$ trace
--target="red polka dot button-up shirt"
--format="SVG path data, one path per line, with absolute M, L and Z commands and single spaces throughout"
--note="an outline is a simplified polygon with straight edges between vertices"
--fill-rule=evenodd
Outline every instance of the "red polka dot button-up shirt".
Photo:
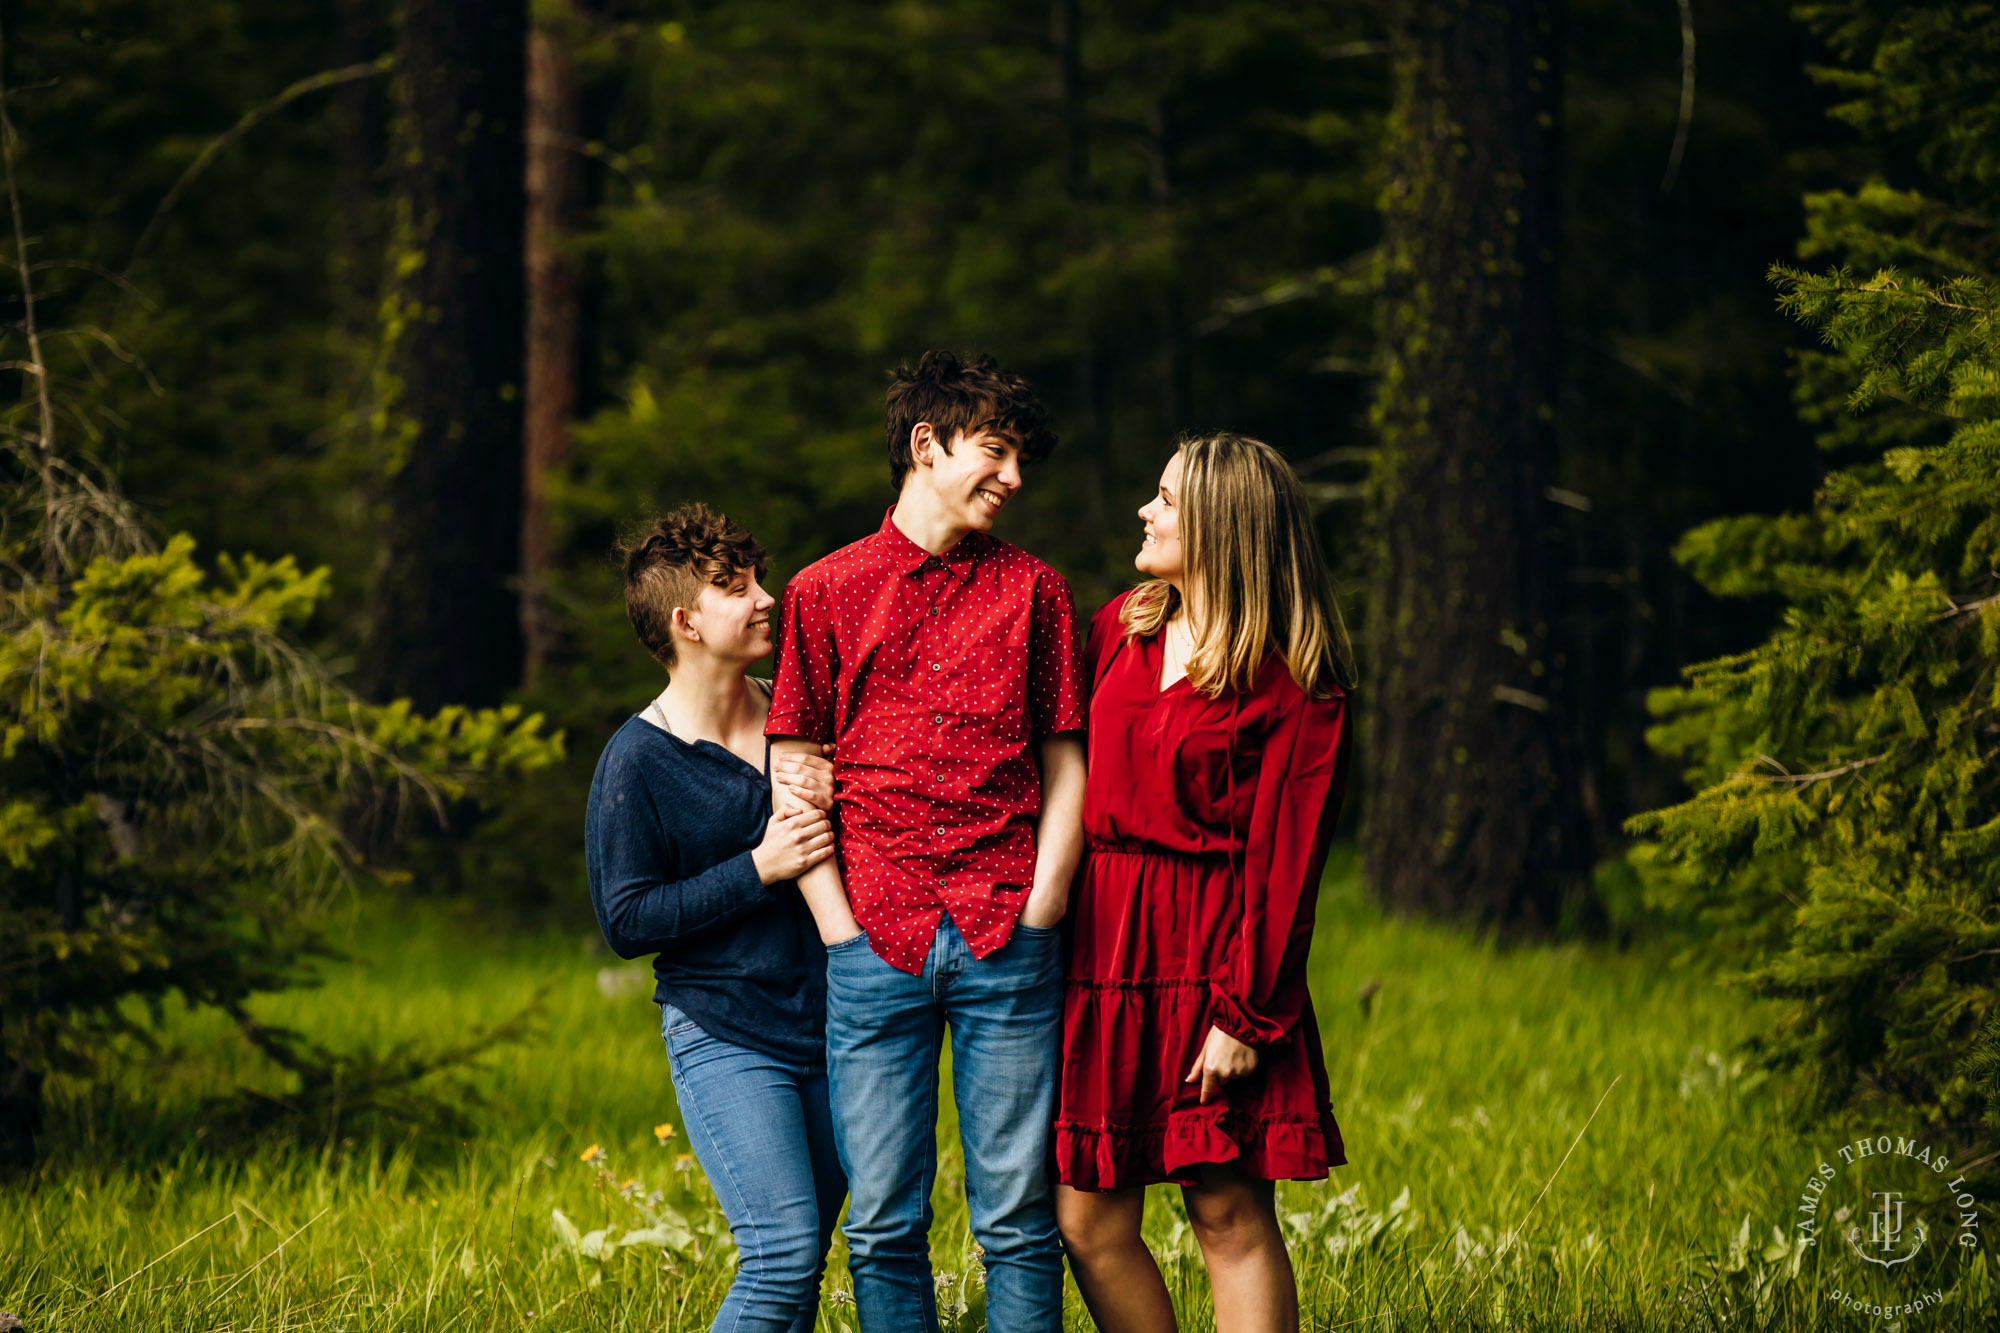
M 878 957 L 906 972 L 919 974 L 946 910 L 977 958 L 1007 943 L 1032 882 L 1041 791 L 1035 743 L 1054 733 L 1084 728 L 1086 699 L 1073 594 L 1061 574 L 1017 547 L 977 532 L 936 557 L 909 541 L 886 516 L 879 531 L 810 565 L 783 592 L 769 734 L 833 744 L 840 863 L 852 909 Z

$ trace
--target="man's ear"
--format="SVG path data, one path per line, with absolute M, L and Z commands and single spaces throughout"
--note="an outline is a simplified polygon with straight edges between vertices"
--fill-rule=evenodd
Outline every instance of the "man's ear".
M 920 420 L 912 429 L 910 439 L 910 452 L 913 463 L 926 467 L 931 466 L 934 460 L 934 446 L 938 443 L 936 433 L 930 422 Z

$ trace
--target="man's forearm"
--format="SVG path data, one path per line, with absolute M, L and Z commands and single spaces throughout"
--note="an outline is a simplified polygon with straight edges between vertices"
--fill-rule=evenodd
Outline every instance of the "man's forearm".
M 1086 763 L 1081 735 L 1065 732 L 1044 740 L 1038 747 L 1042 773 L 1042 807 L 1037 826 L 1037 845 L 1034 881 L 1021 918 L 1032 926 L 1052 925 L 1065 913 L 1070 884 L 1082 852 L 1083 836 L 1081 823 L 1086 779 Z
M 833 944 L 852 937 L 860 932 L 861 928 L 852 911 L 836 860 L 830 858 L 809 870 L 797 880 L 800 893 L 812 915 L 824 943 Z
M 860 930 L 847 897 L 836 857 L 832 855 L 797 878 L 796 883 L 824 942 L 831 944 L 858 934 Z M 788 753 L 820 755 L 823 749 L 814 742 L 793 738 L 779 738 L 772 741 L 773 756 Z M 779 815 L 805 805 L 798 796 L 774 780 L 772 790 L 773 811 Z

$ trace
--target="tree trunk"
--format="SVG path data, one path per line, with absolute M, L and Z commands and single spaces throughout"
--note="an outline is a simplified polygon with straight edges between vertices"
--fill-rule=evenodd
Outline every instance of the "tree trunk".
M 43 1075 L 24 1062 L 0 1052 L 0 1169 L 13 1170 L 31 1166 L 35 1160 L 43 1113 L 42 1091 Z
M 577 88 L 563 33 L 537 29 L 528 36 L 526 270 L 528 294 L 527 366 L 521 544 L 521 632 L 524 644 L 523 680 L 533 685 L 552 648 L 546 588 L 550 559 L 549 477 L 568 452 L 568 425 L 578 403 L 579 279 L 577 264 L 561 244 L 581 226 L 584 194 L 581 161 L 577 154 L 581 115 Z
M 395 174 L 397 190 L 395 232 L 385 276 L 392 283 L 377 413 L 387 475 L 387 538 L 376 582 L 368 672 L 379 695 L 411 697 L 419 706 L 496 703 L 517 680 L 521 659 L 518 588 L 522 432 L 525 0 L 403 0 L 397 36 Z
M 1536 931 L 1554 925 L 1581 883 L 1589 857 L 1562 717 L 1555 533 L 1545 497 L 1552 447 L 1554 364 L 1554 266 L 1560 0 L 1404 0 L 1398 18 L 1398 84 L 1390 134 L 1382 330 L 1385 370 L 1379 395 L 1381 557 L 1369 610 L 1371 732 L 1364 854 L 1374 888 L 1391 907 Z
M 1184 321 L 1178 292 L 1170 281 L 1162 285 L 1157 314 L 1160 333 L 1160 361 L 1159 374 L 1162 418 L 1165 438 L 1174 439 L 1181 432 L 1183 420 L 1185 361 Z M 1175 146 L 1173 127 L 1164 101 L 1155 96 L 1148 107 L 1149 191 L 1158 222 L 1166 230 L 1173 233 L 1175 202 Z
M 359 340 L 371 337 L 376 304 L 375 276 L 379 254 L 374 191 L 376 116 L 371 116 L 374 79 L 348 81 L 334 95 L 331 114 L 335 140 L 335 178 L 333 270 L 334 297 L 343 332 Z M 369 0 L 339 0 L 335 66 L 345 68 L 371 60 L 378 54 Z
M 1056 81 L 1056 98 L 1062 123 L 1065 196 L 1070 204 L 1066 242 L 1072 255 L 1086 253 L 1091 245 L 1090 133 L 1081 47 L 1082 37 L 1079 0 L 1051 0 L 1050 37 Z M 1093 460 L 1096 482 L 1082 498 L 1081 521 L 1100 532 L 1108 521 L 1105 499 L 1116 491 L 1117 470 L 1112 456 L 1105 388 L 1104 361 L 1085 294 L 1071 296 L 1070 327 L 1073 350 L 1074 427 L 1067 433 L 1073 455 Z

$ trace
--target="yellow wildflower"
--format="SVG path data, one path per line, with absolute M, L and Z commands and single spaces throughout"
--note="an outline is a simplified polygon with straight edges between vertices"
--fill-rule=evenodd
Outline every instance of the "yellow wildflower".
M 592 1163 L 597 1161 L 604 1155 L 600 1144 L 592 1144 L 584 1150 L 580 1156 L 581 1162 Z
M 662 1123 L 654 1126 L 653 1133 L 656 1140 L 663 1144 L 676 1136 L 675 1127 L 670 1123 Z

